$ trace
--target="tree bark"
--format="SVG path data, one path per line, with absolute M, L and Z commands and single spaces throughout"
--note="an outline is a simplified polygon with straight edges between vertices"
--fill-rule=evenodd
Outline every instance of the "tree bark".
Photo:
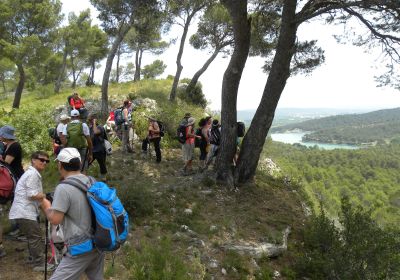
M 267 135 L 272 123 L 278 102 L 286 84 L 286 82 L 290 75 L 290 63 L 295 51 L 295 47 L 296 35 L 298 26 L 295 22 L 296 10 L 297 1 L 289 0 L 284 0 L 281 25 L 275 56 L 272 65 L 271 70 L 266 83 L 261 101 L 249 128 L 243 140 L 236 171 L 236 179 L 238 183 L 244 183 L 253 179 L 257 166 Z
M 61 84 L 64 74 L 67 62 L 67 59 L 68 53 L 65 46 L 65 49 L 63 55 L 63 60 L 61 69 L 55 85 L 55 90 L 54 88 L 55 93 L 59 93 L 61 86 Z
M 0 79 L 2 82 L 3 92 L 6 93 L 7 91 L 5 83 L 5 78 L 3 74 L 1 76 L 0 74 Z
M 188 17 L 185 23 L 183 33 L 181 38 L 180 45 L 178 53 L 176 62 L 177 66 L 177 70 L 174 79 L 169 98 L 170 101 L 175 101 L 176 97 L 176 92 L 180 77 L 181 74 L 183 69 L 181 62 L 182 57 L 185 43 L 190 23 L 194 15 L 194 13 L 193 13 L 188 16 Z
M 186 94 L 190 94 L 190 93 L 195 87 L 201 75 L 206 71 L 209 66 L 215 59 L 221 50 L 221 48 L 216 48 L 213 53 L 212 55 L 196 73 L 195 73 L 186 89 Z
M 12 108 L 19 108 L 23 90 L 26 77 L 25 74 L 22 64 L 17 64 L 17 68 L 19 73 L 19 80 L 15 93 L 13 104 Z
M 139 48 L 138 48 L 136 52 L 135 59 L 135 68 L 134 81 L 140 81 L 141 75 L 141 65 L 143 53 L 143 49 Z
M 73 80 L 73 84 L 72 82 L 71 88 L 73 88 L 73 90 L 76 86 L 76 79 L 77 81 L 76 74 L 76 70 L 74 66 L 74 58 L 72 54 L 71 55 L 71 65 Z
M 90 67 L 89 74 L 89 75 L 86 82 L 86 86 L 90 86 L 94 85 L 94 76 L 95 64 L 95 60 L 93 59 Z
M 121 45 L 119 45 L 118 48 L 116 55 L 117 55 L 116 70 L 116 78 L 115 82 L 117 83 L 119 82 L 120 72 L 120 63 L 121 49 Z
M 127 26 L 121 28 L 114 41 L 108 55 L 104 72 L 102 82 L 101 93 L 102 91 L 102 102 L 101 113 L 103 118 L 106 118 L 108 115 L 108 87 L 110 75 L 112 68 L 112 63 L 119 46 L 123 40 L 129 29 Z
M 236 151 L 237 127 L 236 123 L 237 119 L 237 96 L 239 85 L 244 67 L 248 56 L 250 45 L 250 33 L 251 23 L 247 13 L 247 0 L 225 0 L 221 2 L 228 10 L 231 16 L 233 22 L 234 38 L 234 50 L 228 66 L 224 74 L 222 86 L 221 120 L 222 128 L 220 150 L 216 163 L 217 179 L 228 184 L 229 186 L 233 186 L 234 182 L 233 179 L 232 164 Z

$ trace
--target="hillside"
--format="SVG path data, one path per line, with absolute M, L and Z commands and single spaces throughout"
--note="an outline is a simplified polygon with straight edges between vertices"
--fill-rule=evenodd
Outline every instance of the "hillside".
M 137 148 L 135 155 L 124 156 L 118 149 L 108 160 L 109 166 L 109 185 L 116 187 L 131 218 L 132 228 L 128 245 L 118 252 L 113 268 L 111 264 L 111 255 L 107 256 L 106 279 L 127 279 L 136 273 L 130 264 L 144 262 L 148 265 L 161 265 L 163 261 L 171 263 L 173 271 L 170 279 L 220 279 L 242 279 L 246 276 L 257 274 L 259 270 L 270 272 L 288 270 L 293 257 L 291 251 L 280 258 L 269 261 L 261 258 L 257 259 L 249 256 L 242 256 L 235 252 L 224 248 L 235 245 L 273 243 L 282 244 L 282 231 L 290 226 L 289 244 L 294 244 L 304 218 L 299 195 L 278 182 L 270 183 L 267 178 L 260 177 L 256 184 L 237 190 L 229 190 L 216 184 L 211 171 L 188 177 L 180 176 L 181 163 L 181 150 L 163 149 L 163 162 L 159 165 L 155 163 L 154 155 L 143 158 Z M 21 279 L 42 279 L 42 273 L 34 273 L 23 264 L 25 252 L 16 252 L 26 247 L 24 243 L 6 240 L 5 245 L 8 256 L 0 261 L 2 268 L 2 279 L 17 279 L 15 275 L 21 275 Z M 53 162 L 44 176 L 47 191 L 53 190 L 57 177 L 55 165 Z M 98 166 L 93 166 L 90 170 L 91 175 L 97 176 Z M 221 272 L 222 267 L 227 271 L 225 277 Z M 192 277 L 184 276 L 188 272 Z M 160 259 L 146 259 L 147 257 Z
M 272 128 L 270 132 L 283 132 L 298 129 L 311 132 L 304 136 L 303 141 L 311 141 L 328 143 L 349 144 L 353 144 L 357 145 L 369 143 L 377 143 L 382 144 L 387 143 L 394 139 L 400 137 L 400 127 L 397 125 L 400 121 L 400 107 L 393 109 L 386 109 L 363 114 L 357 114 L 341 115 L 309 120 L 299 123 Z
M 222 186 L 217 185 L 212 171 L 201 173 L 186 177 L 181 176 L 180 170 L 182 166 L 181 153 L 178 142 L 168 135 L 162 140 L 163 161 L 159 166 L 149 154 L 144 159 L 140 153 L 140 142 L 136 143 L 135 154 L 123 155 L 119 150 L 119 140 L 113 143 L 116 150 L 108 160 L 109 168 L 108 183 L 118 189 L 118 193 L 131 217 L 132 227 L 129 243 L 117 254 L 114 267 L 110 254 L 106 262 L 106 279 L 138 279 L 136 268 L 141 265 L 154 269 L 153 274 L 163 278 L 151 277 L 146 279 L 239 279 L 261 275 L 270 278 L 275 270 L 280 272 L 282 279 L 287 279 L 285 275 L 291 271 L 295 250 L 290 250 L 281 257 L 271 260 L 262 254 L 254 257 L 248 254 L 242 255 L 230 247 L 243 246 L 254 248 L 267 244 L 275 244 L 282 247 L 283 231 L 290 227 L 288 243 L 290 247 L 296 244 L 305 218 L 302 208 L 300 193 L 278 181 L 271 180 L 266 174 L 260 175 L 255 183 L 235 190 L 229 190 Z M 0 126 L 7 123 L 15 126 L 26 156 L 36 149 L 50 150 L 50 140 L 47 134 L 47 128 L 54 126 L 54 109 L 64 105 L 69 92 L 65 90 L 62 94 L 49 96 L 44 98 L 33 93 L 26 93 L 23 97 L 20 110 L 8 112 L 9 99 L 0 101 L 5 110 L 0 118 Z M 173 106 L 166 100 L 170 81 L 145 82 L 114 85 L 110 88 L 111 100 L 115 105 L 133 91 L 135 98 L 151 98 L 157 101 L 157 110 L 149 112 L 138 108 L 134 114 L 135 124 L 139 138 L 146 120 L 145 115 L 154 114 L 166 122 L 168 133 L 172 134 L 185 111 L 191 111 L 198 118 L 204 113 L 203 109 L 181 102 Z M 1 279 L 42 279 L 43 274 L 32 272 L 24 263 L 26 252 L 26 244 L 6 239 L 5 246 L 8 256 L 1 260 Z M 52 161 L 43 175 L 45 191 L 52 191 L 58 180 L 56 165 Z M 89 102 L 99 103 L 99 88 L 78 88 L 79 93 Z M 5 207 L 2 219 L 6 233 L 9 227 Z M 98 168 L 95 164 L 88 172 L 94 176 L 98 176 Z
M 312 269 L 324 270 L 332 265 L 320 261 L 327 240 L 336 240 L 336 246 L 329 251 L 339 257 L 335 262 L 341 276 L 352 268 L 353 262 L 375 263 L 375 259 L 367 260 L 357 257 L 346 266 L 340 263 L 347 251 L 347 247 L 357 246 L 359 239 L 366 239 L 371 248 L 379 248 L 379 252 L 366 252 L 358 248 L 362 256 L 377 255 L 380 259 L 399 256 L 388 249 L 398 246 L 391 234 L 376 226 L 369 213 L 353 215 L 351 211 L 347 211 L 350 220 L 357 223 L 361 215 L 365 220 L 356 242 L 342 245 L 343 238 L 330 220 L 312 214 L 318 211 L 318 199 L 314 196 L 318 191 L 332 208 L 326 207 L 329 212 L 344 217 L 340 213 L 340 194 L 351 194 L 351 201 L 359 205 L 370 206 L 369 201 L 375 201 L 379 211 L 372 214 L 375 219 L 388 218 L 386 222 L 398 221 L 397 215 L 398 193 L 392 190 L 395 182 L 399 182 L 396 169 L 399 165 L 397 153 L 387 150 L 376 150 L 376 154 L 354 154 L 350 155 L 319 154 L 312 149 L 295 148 L 289 145 L 267 146 L 254 182 L 231 189 L 217 183 L 212 169 L 186 177 L 181 174 L 182 163 L 180 146 L 173 136 L 178 123 L 185 112 L 191 112 L 197 119 L 204 115 L 204 110 L 197 106 L 178 100 L 176 104 L 166 101 L 171 80 L 156 80 L 112 85 L 110 89 L 110 107 L 116 106 L 128 96 L 136 100 L 151 98 L 155 104 L 154 108 L 138 107 L 133 116 L 136 132 L 139 137 L 133 154 L 121 154 L 119 140 L 112 141 L 115 151 L 108 159 L 109 172 L 108 183 L 117 189 L 120 197 L 131 218 L 131 228 L 129 240 L 117 253 L 114 263 L 111 255 L 106 256 L 105 279 L 161 279 L 165 280 L 220 279 L 252 279 L 259 280 L 282 279 L 326 279 Z M 37 93 L 27 93 L 23 96 L 21 109 L 10 111 L 7 105 L 0 116 L 0 126 L 7 123 L 16 126 L 18 138 L 24 149 L 25 157 L 37 149 L 50 150 L 50 142 L 47 129 L 55 125 L 54 118 L 64 107 L 69 90 L 57 95 L 42 96 Z M 44 275 L 32 272 L 23 262 L 26 255 L 26 244 L 7 239 L 4 243 L 8 256 L 0 260 L 1 270 L 1 279 L 41 279 Z M 146 118 L 150 114 L 165 122 L 167 135 L 162 140 L 163 161 L 157 165 L 153 154 L 142 155 L 140 151 L 140 141 L 146 128 Z M 53 191 L 59 179 L 55 164 L 52 160 L 43 176 L 45 191 Z M 97 87 L 76 89 L 94 108 L 98 107 L 100 93 Z M 264 167 L 267 156 L 279 164 L 272 169 L 282 169 L 281 173 L 271 174 Z M 332 176 L 331 164 L 339 165 L 346 162 L 346 167 L 338 171 L 339 177 Z M 8 232 L 7 208 L 3 208 L 1 221 Z M 98 177 L 98 167 L 95 163 L 89 170 L 90 175 Z M 366 160 L 373 165 L 360 174 Z M 374 269 L 374 275 L 389 268 L 384 266 Z M 359 193 L 365 188 L 369 190 L 368 195 L 363 196 Z M 11 103 L 8 99 L 0 101 L 1 106 Z M 353 269 L 355 276 L 363 273 Z M 354 234 L 353 227 L 346 233 Z M 388 154 L 394 155 L 387 159 L 383 157 Z M 336 235 L 325 239 L 326 234 Z M 354 187 L 364 182 L 359 189 Z M 393 216 L 385 215 L 388 210 Z
M 398 188 L 400 177 L 398 170 L 400 166 L 400 148 L 398 144 L 387 145 L 355 150 L 346 150 L 340 149 L 328 150 L 285 144 L 271 141 L 267 143 L 263 152 L 265 157 L 271 158 L 280 166 L 283 174 L 290 177 L 292 181 L 302 185 L 305 191 L 317 210 L 321 201 L 327 213 L 332 217 L 337 217 L 341 207 L 340 202 L 342 196 L 346 195 L 355 204 L 371 210 L 372 215 L 377 222 L 382 225 L 392 225 L 397 227 L 400 223 L 400 192 Z

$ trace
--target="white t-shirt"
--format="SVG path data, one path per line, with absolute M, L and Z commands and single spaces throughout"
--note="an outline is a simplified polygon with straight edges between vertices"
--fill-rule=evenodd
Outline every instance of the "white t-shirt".
M 35 200 L 31 200 L 30 197 L 35 196 L 43 192 L 41 175 L 34 167 L 30 166 L 24 173 L 19 180 L 16 187 L 15 192 L 14 198 L 9 214 L 9 219 L 26 219 L 36 221 L 39 214 L 39 202 Z
M 65 126 L 66 128 L 66 124 L 60 123 L 59 123 L 56 129 L 57 133 L 57 135 L 60 135 L 61 132 L 62 134 Z
M 86 136 L 90 136 L 90 131 L 88 125 L 86 123 L 82 123 L 83 134 Z M 67 125 L 65 125 L 63 129 L 62 134 L 65 136 L 67 136 Z M 78 123 L 81 121 L 77 120 L 74 120 L 69 123 Z

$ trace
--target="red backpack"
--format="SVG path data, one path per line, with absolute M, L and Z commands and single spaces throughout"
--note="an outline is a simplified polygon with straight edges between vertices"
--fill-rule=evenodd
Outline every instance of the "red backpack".
M 0 162 L 0 204 L 4 204 L 13 199 L 14 194 L 14 190 L 16 186 L 16 180 L 10 169 L 7 164 Z

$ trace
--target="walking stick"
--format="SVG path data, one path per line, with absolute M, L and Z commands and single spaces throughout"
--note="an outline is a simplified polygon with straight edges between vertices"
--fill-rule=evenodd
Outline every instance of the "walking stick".
M 48 231 L 49 223 L 46 217 L 45 222 L 45 261 L 44 268 L 45 266 L 44 273 L 44 280 L 47 280 L 47 262 L 48 246 Z
M 82 171 L 83 173 L 85 166 L 88 155 L 88 151 L 89 151 L 87 147 L 86 149 L 84 161 L 82 161 L 81 173 Z M 89 162 L 88 165 L 89 167 Z

